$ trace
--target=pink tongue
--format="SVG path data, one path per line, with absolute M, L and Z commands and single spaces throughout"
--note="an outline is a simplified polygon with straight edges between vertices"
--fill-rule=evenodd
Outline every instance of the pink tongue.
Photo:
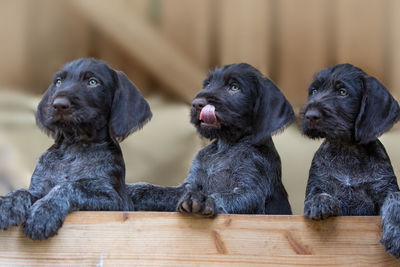
M 218 121 L 217 120 L 215 113 L 215 108 L 213 105 L 207 104 L 209 105 L 204 106 L 201 111 L 199 119 L 205 123 L 210 124 L 214 124 Z

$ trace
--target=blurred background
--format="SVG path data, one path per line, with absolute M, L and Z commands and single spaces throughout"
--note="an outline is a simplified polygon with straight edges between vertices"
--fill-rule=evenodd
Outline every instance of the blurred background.
M 400 1 L 394 0 L 145 0 L 56 0 L 0 0 L 0 194 L 2 195 L 15 188 L 28 186 L 37 159 L 53 142 L 35 126 L 34 112 L 41 95 L 47 88 L 54 73 L 68 61 L 81 57 L 96 57 L 105 60 L 114 68 L 124 71 L 140 89 L 150 103 L 154 115 L 150 123 L 122 143 L 127 169 L 127 182 L 144 181 L 164 185 L 176 185 L 182 182 L 187 174 L 196 151 L 207 143 L 198 136 L 189 122 L 189 104 L 210 69 L 224 64 L 248 62 L 276 82 L 297 111 L 306 100 L 307 87 L 315 72 L 330 65 L 348 62 L 360 67 L 383 82 L 398 101 L 400 94 Z M 309 140 L 302 136 L 295 124 L 273 138 L 283 163 L 283 179 L 295 214 L 302 214 L 305 189 L 311 158 L 321 142 Z M 398 177 L 400 168 L 400 130 L 397 126 L 380 138 L 387 149 Z

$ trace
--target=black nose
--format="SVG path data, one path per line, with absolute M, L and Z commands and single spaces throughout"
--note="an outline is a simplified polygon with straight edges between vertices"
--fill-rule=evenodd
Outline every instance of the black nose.
M 198 110 L 198 109 L 202 109 L 206 104 L 207 106 L 207 102 L 206 99 L 202 98 L 195 98 L 192 103 L 192 107 Z
M 63 97 L 59 97 L 55 98 L 52 105 L 53 105 L 53 108 L 59 111 L 64 111 L 70 108 L 71 104 L 69 100 L 67 98 Z
M 309 120 L 310 121 L 314 121 L 314 122 L 319 120 L 321 118 L 321 114 L 318 110 L 314 109 L 309 109 L 305 114 L 305 118 Z

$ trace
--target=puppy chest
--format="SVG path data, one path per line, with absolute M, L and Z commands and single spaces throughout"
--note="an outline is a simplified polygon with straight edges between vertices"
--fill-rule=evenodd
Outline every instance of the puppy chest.
M 68 181 L 73 181 L 81 178 L 100 177 L 104 177 L 107 169 L 112 167 L 110 160 L 110 155 L 95 155 L 92 153 L 66 153 L 59 155 L 50 153 L 44 157 L 38 165 L 43 165 L 43 167 L 38 166 L 36 174 L 51 180 L 57 183 Z
M 333 183 L 338 183 L 346 187 L 354 187 L 352 188 L 363 187 L 374 182 L 381 171 L 379 166 L 373 158 L 358 151 L 347 151 L 341 150 L 336 147 L 331 147 L 331 148 L 321 152 L 319 156 L 314 159 L 311 171 L 316 172 L 317 176 L 324 177 L 331 177 Z
M 322 190 L 338 199 L 343 208 L 342 215 L 370 214 L 375 211 L 375 204 L 378 192 L 375 190 L 377 182 L 376 175 L 371 168 L 360 169 L 359 166 L 352 166 L 334 165 L 329 168 L 322 168 L 319 173 L 319 175 L 322 179 L 322 183 L 317 186 L 321 186 Z M 361 213 L 357 212 L 362 209 Z
M 361 177 L 352 177 L 348 174 L 344 175 L 343 173 L 334 173 L 336 175 L 328 176 L 324 184 L 318 185 L 322 187 L 323 192 L 327 193 L 332 196 L 339 201 L 339 209 L 341 215 L 373 215 L 375 211 L 376 196 L 373 192 L 373 183 L 366 182 L 362 182 L 363 178 Z
M 202 177 L 199 179 L 204 188 L 207 188 L 212 191 L 215 190 L 220 191 L 224 191 L 228 189 L 235 186 L 234 170 L 228 166 L 221 164 L 217 162 L 209 165 L 205 168 L 203 170 L 207 177 Z
M 319 176 L 328 177 L 327 184 L 332 183 L 332 185 L 336 187 L 341 189 L 358 190 L 368 190 L 374 183 L 376 178 L 376 174 L 373 169 L 369 168 L 364 168 L 358 165 L 348 165 L 340 164 L 336 165 L 334 164 L 328 167 L 324 167 L 319 170 Z
M 211 157 L 207 162 L 203 162 L 200 169 L 196 172 L 196 183 L 200 185 L 205 190 L 209 192 L 232 192 L 235 188 L 240 187 L 240 184 L 243 184 L 247 177 L 246 173 L 252 171 L 252 169 L 248 170 L 245 170 L 247 165 L 243 161 L 242 164 L 235 161 L 225 160 L 214 160 L 213 161 Z

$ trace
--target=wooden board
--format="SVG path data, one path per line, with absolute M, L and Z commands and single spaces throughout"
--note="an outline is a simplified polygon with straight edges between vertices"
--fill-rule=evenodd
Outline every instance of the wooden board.
M 400 261 L 385 253 L 384 249 L 379 243 L 381 232 L 380 217 L 346 217 L 334 218 L 321 222 L 315 222 L 299 216 L 220 215 L 215 219 L 196 218 L 175 213 L 139 212 L 126 213 L 122 212 L 75 212 L 68 216 L 58 235 L 45 241 L 32 241 L 24 236 L 20 228 L 13 228 L 0 233 L 0 265 L 5 266 L 27 265 L 48 266 L 60 265 L 121 266 L 145 265 L 196 266 L 210 265 L 243 266 L 255 265 L 304 266 L 399 266 Z

